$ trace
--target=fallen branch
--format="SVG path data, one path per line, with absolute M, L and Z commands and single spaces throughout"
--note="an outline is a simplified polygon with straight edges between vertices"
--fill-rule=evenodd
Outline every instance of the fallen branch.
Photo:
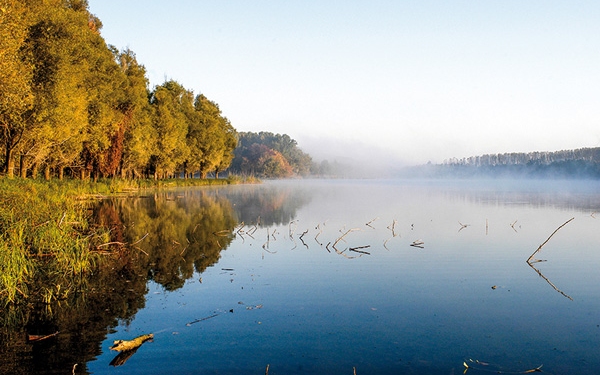
M 153 334 L 147 334 L 139 336 L 132 340 L 114 340 L 113 345 L 108 349 L 116 351 L 129 351 L 137 348 L 147 341 L 153 339 Z
M 514 227 L 518 220 L 515 220 L 514 222 L 510 224 L 510 225 L 515 232 L 516 232 L 518 231 L 514 228 L 516 227 Z
M 127 245 L 127 243 L 116 241 L 112 241 L 114 242 L 109 242 L 98 245 L 95 247 L 98 248 L 113 245 L 118 245 L 123 246 Z
M 495 365 L 477 360 L 468 359 L 462 362 L 465 369 L 464 373 L 465 375 L 468 369 L 472 369 L 485 372 L 500 374 L 525 374 L 537 372 L 542 372 L 541 368 L 543 367 L 543 364 L 537 367 L 530 369 L 522 371 L 518 371 L 510 370 L 512 371 L 507 371 L 500 369 Z M 469 361 L 469 364 L 466 362 Z
M 413 247 L 424 248 L 424 241 L 423 241 L 419 239 L 419 240 L 414 241 L 409 245 Z
M 28 334 L 27 337 L 27 341 L 30 342 L 36 342 L 44 340 L 55 336 L 59 334 L 59 331 L 56 332 L 48 335 L 32 335 Z
M 365 225 L 370 227 L 374 229 L 375 229 L 372 225 L 371 227 L 371 223 L 372 223 L 377 220 L 378 220 L 378 217 L 377 217 L 373 219 L 365 224 Z
M 302 239 L 309 231 L 308 229 L 304 231 L 299 237 L 300 240 L 302 240 Z
M 113 245 L 126 246 L 128 245 L 133 246 L 144 240 L 149 234 L 150 233 L 146 233 L 143 237 L 131 244 L 129 244 L 126 242 L 114 241 L 101 244 L 96 246 L 96 248 L 98 248 Z M 177 241 L 172 241 L 175 242 Z
M 146 233 L 144 236 L 135 242 L 131 244 L 133 246 L 144 240 L 149 234 L 150 233 Z
M 335 249 L 339 241 L 343 240 L 345 236 L 354 231 L 356 231 L 361 230 L 358 228 L 353 228 L 348 230 L 341 236 L 336 240 L 332 246 Z
M 370 253 L 365 251 L 360 250 L 358 249 L 363 249 L 371 247 L 369 246 L 371 245 L 367 245 L 365 246 L 354 247 L 349 248 L 349 250 L 355 252 L 368 255 L 372 255 Z
M 210 319 L 215 317 L 219 315 L 220 314 L 214 314 L 212 315 L 198 319 L 195 320 L 186 324 L 186 326 L 191 326 L 193 324 Z
M 574 220 L 574 217 L 573 217 L 557 228 L 542 244 L 538 247 L 536 251 L 535 250 L 527 260 L 527 263 L 531 263 L 531 261 L 535 255 L 536 254 L 540 251 L 543 246 L 552 238 L 555 233 L 567 224 L 573 220 Z
M 398 236 L 397 235 L 395 232 L 395 227 L 397 222 L 398 221 L 394 219 L 391 225 L 386 228 L 390 230 L 391 230 L 393 238 L 394 237 Z

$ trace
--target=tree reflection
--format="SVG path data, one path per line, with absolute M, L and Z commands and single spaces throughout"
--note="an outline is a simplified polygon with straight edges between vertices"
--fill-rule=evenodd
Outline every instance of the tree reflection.
M 277 186 L 241 186 L 231 191 L 228 195 L 230 200 L 234 206 L 235 210 L 240 222 L 248 224 L 254 224 L 258 222 L 263 226 L 284 225 L 294 220 L 297 210 L 308 203 L 310 200 L 310 193 L 300 188 Z
M 234 228 L 244 221 L 249 223 L 258 219 L 263 226 L 290 222 L 296 214 L 297 209 L 308 201 L 307 195 L 286 189 L 245 186 L 229 189 L 200 188 L 160 192 L 144 196 L 106 199 L 101 201 L 91 209 L 93 225 L 110 228 L 110 243 L 99 248 L 96 272 L 81 277 L 74 291 L 60 296 L 49 304 L 44 303 L 40 295 L 32 297 L 27 305 L 0 307 L 0 374 L 17 374 L 72 373 L 75 364 L 77 373 L 87 373 L 87 363 L 102 353 L 101 345 L 109 332 L 120 324 L 129 324 L 137 312 L 144 307 L 148 280 L 152 280 L 170 291 L 178 289 L 196 272 L 201 273 L 219 260 L 221 251 L 227 248 L 236 235 Z M 48 274 L 56 281 L 56 271 L 49 266 L 45 273 L 36 275 L 31 289 L 40 290 L 49 285 Z M 57 335 L 38 342 L 27 342 L 28 335 L 47 335 L 58 331 Z
M 209 266 L 218 261 L 221 251 L 229 245 L 233 238 L 232 230 L 237 222 L 230 202 L 224 197 L 219 196 L 206 189 L 161 193 L 145 198 L 116 199 L 104 201 L 95 209 L 100 220 L 105 220 L 102 224 L 111 228 L 115 234 L 122 232 L 122 241 L 126 243 L 138 243 L 127 251 L 126 259 L 134 261 L 137 268 L 150 279 L 161 285 L 167 290 L 175 290 L 183 286 L 186 280 L 193 276 L 194 271 L 201 273 Z M 227 229 L 229 236 L 218 236 L 214 233 Z M 118 219 L 112 214 L 107 214 L 111 209 L 118 213 Z

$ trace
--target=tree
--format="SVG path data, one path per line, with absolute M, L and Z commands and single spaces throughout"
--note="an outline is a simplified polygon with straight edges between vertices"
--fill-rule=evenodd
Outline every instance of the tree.
M 135 54 L 129 48 L 119 53 L 113 46 L 113 53 L 122 71 L 125 75 L 126 82 L 124 88 L 126 101 L 121 106 L 125 114 L 123 130 L 124 130 L 123 151 L 121 162 L 121 177 L 131 175 L 131 177 L 140 176 L 142 170 L 149 164 L 152 150 L 156 149 L 157 140 L 152 127 L 152 108 L 149 102 L 148 80 L 146 76 L 146 70 L 144 66 L 138 63 Z
M 21 0 L 0 0 L 0 132 L 0 137 L 4 150 L 4 170 L 10 178 L 14 174 L 14 157 L 13 152 L 21 141 L 26 127 L 26 114 L 30 111 L 33 104 L 33 95 L 31 89 L 32 66 L 25 58 L 22 47 L 27 35 L 29 20 L 27 9 Z
M 151 103 L 155 109 L 154 123 L 154 127 L 157 137 L 157 145 L 151 158 L 152 162 L 152 167 L 155 171 L 155 177 L 173 175 L 178 168 L 182 166 L 187 159 L 189 154 L 189 148 L 187 144 L 188 124 L 188 119 L 185 114 L 193 112 L 193 93 L 187 90 L 177 82 L 171 80 L 161 85 L 156 87 L 151 97 Z
M 227 118 L 223 117 L 220 109 L 217 104 L 207 99 L 204 95 L 201 94 L 196 97 L 194 105 L 196 111 L 198 115 L 198 122 L 193 124 L 190 128 L 189 138 L 195 152 L 190 159 L 190 164 L 196 165 L 202 179 L 205 178 L 209 172 L 214 171 L 217 173 L 227 168 L 231 163 L 233 151 L 237 143 L 236 134 L 235 130 Z
M 85 131 L 88 119 L 87 94 L 82 82 L 86 74 L 85 34 L 89 32 L 87 15 L 74 10 L 59 1 L 50 1 L 42 3 L 33 3 L 28 7 L 33 19 L 23 46 L 27 61 L 32 67 L 31 87 L 34 96 L 32 110 L 27 115 L 18 149 L 21 159 L 21 175 L 26 176 L 27 164 L 58 162 L 68 163 L 75 159 L 79 153 L 81 145 L 81 135 Z

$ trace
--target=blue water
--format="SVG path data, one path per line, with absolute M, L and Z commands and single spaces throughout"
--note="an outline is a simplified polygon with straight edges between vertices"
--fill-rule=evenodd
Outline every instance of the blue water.
M 265 374 L 268 365 L 269 374 L 370 374 L 461 374 L 469 364 L 467 373 L 520 372 L 539 367 L 548 374 L 596 374 L 600 365 L 600 213 L 600 191 L 598 183 L 469 181 L 366 181 L 287 181 L 212 189 L 210 193 L 229 198 L 242 224 L 231 231 L 236 236 L 214 265 L 186 280 L 184 287 L 169 292 L 150 280 L 145 306 L 132 320 L 121 323 L 102 345 L 103 354 L 86 366 L 93 374 Z M 128 339 L 151 332 L 156 335 L 119 368 L 108 365 L 116 353 L 108 350 L 113 340 Z M 546 261 L 534 264 L 545 280 L 525 260 L 562 224 L 574 216 L 574 220 L 559 230 L 535 257 Z M 409 246 L 420 239 L 424 247 Z

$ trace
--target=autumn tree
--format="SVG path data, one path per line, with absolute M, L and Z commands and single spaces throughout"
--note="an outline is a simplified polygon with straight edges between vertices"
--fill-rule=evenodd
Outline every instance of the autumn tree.
M 217 104 L 207 99 L 204 95 L 201 94 L 196 97 L 194 105 L 198 121 L 191 123 L 188 139 L 190 143 L 192 152 L 188 161 L 189 164 L 194 166 L 199 172 L 201 178 L 206 178 L 207 174 L 213 171 L 217 174 L 228 167 L 233 157 L 233 151 L 237 143 L 236 132 L 227 118 L 223 117 L 220 109 Z
M 121 51 L 107 45 L 100 33 L 102 25 L 99 19 L 89 12 L 87 0 L 0 0 L 0 140 L 3 150 L 0 156 L 0 165 L 8 176 L 12 176 L 19 160 L 19 173 L 22 177 L 37 176 L 39 168 L 44 168 L 44 176 L 50 179 L 52 171 L 62 179 L 65 169 L 83 178 L 105 176 L 138 177 L 150 173 L 164 178 L 183 171 L 187 174 L 197 172 L 203 177 L 213 170 L 216 174 L 230 165 L 237 142 L 236 132 L 229 120 L 222 115 L 218 105 L 202 95 L 194 97 L 193 92 L 174 81 L 168 81 L 149 92 L 145 67 L 137 62 L 134 52 L 128 49 Z
M 21 0 L 0 0 L 0 7 L 0 134 L 0 138 L 3 147 L 4 161 L 3 169 L 10 178 L 14 174 L 14 151 L 21 141 L 25 130 L 27 121 L 26 117 L 33 104 L 33 97 L 30 84 L 31 84 L 32 69 L 29 63 L 24 57 L 23 44 L 27 36 L 29 23 L 28 10 Z
M 125 76 L 124 96 L 127 100 L 121 104 L 124 112 L 123 133 L 123 149 L 121 159 L 121 176 L 140 177 L 144 168 L 149 164 L 152 150 L 156 149 L 157 138 L 152 126 L 153 113 L 149 101 L 148 81 L 145 67 L 139 64 L 133 51 L 129 49 L 119 52 L 113 48 L 115 58 Z
M 232 170 L 239 173 L 256 175 L 262 177 L 273 178 L 288 177 L 294 175 L 305 175 L 309 173 L 312 163 L 310 156 L 297 147 L 297 142 L 285 134 L 283 135 L 266 132 L 255 133 L 251 132 L 239 133 L 239 139 L 232 165 Z
M 151 157 L 151 161 L 156 177 L 160 176 L 165 177 L 174 174 L 179 167 L 188 159 L 189 151 L 187 142 L 188 126 L 188 118 L 185 113 L 193 113 L 193 93 L 185 88 L 177 82 L 171 80 L 156 87 L 151 96 L 151 103 L 155 111 L 154 122 L 154 128 L 157 138 L 156 148 Z
M 85 132 L 88 122 L 87 90 L 82 83 L 86 75 L 86 33 L 90 32 L 88 25 L 88 16 L 55 0 L 42 3 L 33 2 L 28 8 L 33 19 L 23 46 L 27 61 L 32 67 L 31 85 L 33 96 L 33 104 L 31 113 L 27 115 L 22 138 L 18 148 L 21 161 L 20 168 L 23 178 L 29 165 L 37 165 L 41 163 L 69 163 L 77 157 L 81 149 L 82 136 Z

